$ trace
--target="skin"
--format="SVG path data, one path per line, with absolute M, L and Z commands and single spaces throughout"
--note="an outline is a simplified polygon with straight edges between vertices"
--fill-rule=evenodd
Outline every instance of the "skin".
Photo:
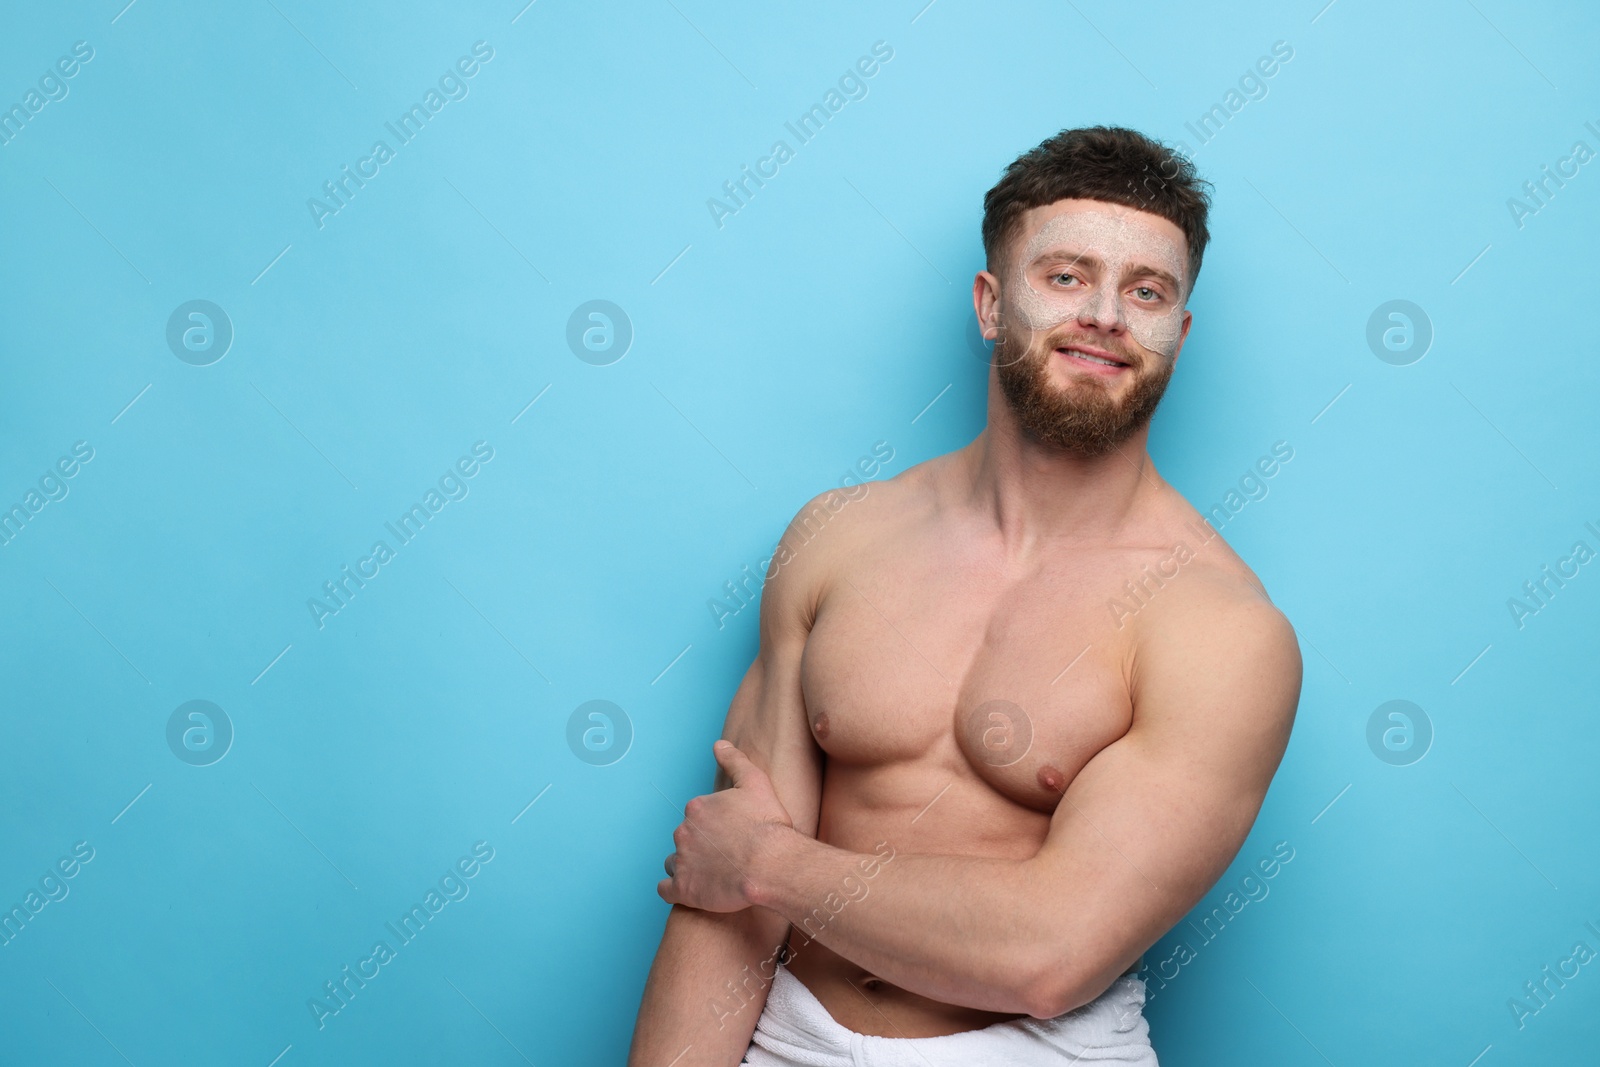
M 1159 227 L 1143 224 L 1138 214 L 1116 206 L 1088 202 L 1081 209 L 1051 214 L 1019 252 L 1012 274 L 1021 280 L 1011 288 L 1018 315 L 1032 332 L 1044 331 L 1070 323 L 1080 317 L 1114 320 L 1139 347 L 1173 361 L 1191 320 L 1179 299 L 1162 299 L 1167 293 L 1178 294 L 1185 268 L 1182 256 Z M 1098 277 L 1136 279 L 1149 267 L 1167 274 L 1163 284 L 1128 286 L 1093 284 Z M 1052 273 L 1059 268 L 1068 270 L 1072 281 L 1064 281 Z M 1080 272 L 1098 276 L 1090 281 L 1075 277 Z M 1050 263 L 1050 271 L 1036 269 Z
M 990 371 L 987 426 L 972 443 L 880 483 L 817 529 L 811 501 L 786 531 L 761 599 L 760 651 L 730 705 L 715 792 L 689 800 L 657 893 L 674 906 L 641 1005 L 630 1065 L 738 1064 L 748 1046 L 780 942 L 793 954 L 787 965 L 841 1025 L 868 1035 L 924 1038 L 978 1028 L 1006 1018 L 1055 1016 L 1096 998 L 1214 885 L 1243 844 L 1286 747 L 1298 700 L 1302 668 L 1294 631 L 1247 567 L 1153 468 L 1144 423 L 1108 452 L 1091 456 L 1046 443 L 1019 423 Z M 1014 263 L 976 275 L 973 302 L 987 338 L 1005 331 L 1010 357 L 1035 361 L 1065 403 L 1099 389 L 1115 401 L 1178 358 L 1192 319 L 1184 309 L 1170 353 L 1144 346 L 1166 335 L 1130 324 L 1136 314 L 1178 315 L 1148 304 L 1155 271 L 1188 261 L 1182 229 L 1145 211 L 1066 199 L 1025 213 Z M 1110 218 L 1153 254 L 1133 254 L 1130 243 L 1064 251 L 1029 243 L 1043 231 L 1058 237 Z M 1071 341 L 1129 358 L 1122 369 L 1086 366 L 1063 348 Z M 1025 321 L 1021 283 L 1069 314 Z M 1136 613 L 1111 609 L 1128 580 L 1149 582 Z M 1180 308 L 1191 282 L 1181 274 L 1162 294 Z M 1179 543 L 1189 556 L 1173 575 L 1170 557 Z M 1172 575 L 1155 586 L 1144 568 Z

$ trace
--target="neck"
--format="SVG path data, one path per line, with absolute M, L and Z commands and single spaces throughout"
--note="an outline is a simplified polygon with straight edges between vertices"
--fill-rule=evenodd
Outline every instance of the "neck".
M 1107 540 L 1125 525 L 1136 508 L 1164 485 L 1145 450 L 1150 426 L 1144 425 L 1108 453 L 1091 457 L 1069 452 L 1032 438 L 1020 427 L 991 370 L 988 397 L 988 422 L 981 434 L 962 450 L 969 504 L 999 533 L 1009 555 L 1020 555 L 1040 540 Z

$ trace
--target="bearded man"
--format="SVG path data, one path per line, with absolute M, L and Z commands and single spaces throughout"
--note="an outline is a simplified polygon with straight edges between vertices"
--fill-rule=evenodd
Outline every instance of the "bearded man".
M 1078 1058 L 1153 1066 L 1140 957 L 1214 885 L 1244 843 L 1287 745 L 1299 696 L 1302 667 L 1295 633 L 1252 572 L 1188 502 L 1160 477 L 1146 448 L 1149 426 L 1193 322 L 1188 305 L 1207 240 L 1208 197 L 1190 162 L 1132 129 L 1096 127 L 1063 131 L 1012 162 L 983 202 L 986 269 L 976 274 L 972 299 L 984 337 L 993 341 L 986 428 L 969 444 L 879 483 L 812 533 L 813 499 L 781 538 L 760 606 L 759 652 L 735 694 L 714 757 L 720 767 L 714 793 L 689 800 L 657 893 L 673 906 L 644 992 L 629 1061 L 631 1067 L 1068 1063 Z

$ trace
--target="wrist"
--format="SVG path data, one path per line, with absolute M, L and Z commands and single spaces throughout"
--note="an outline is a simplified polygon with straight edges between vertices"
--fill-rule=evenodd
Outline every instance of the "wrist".
M 767 822 L 758 829 L 746 872 L 743 894 L 750 904 L 781 913 L 783 900 L 787 897 L 788 873 L 796 869 L 796 859 L 808 843 L 816 844 L 790 826 L 775 822 Z

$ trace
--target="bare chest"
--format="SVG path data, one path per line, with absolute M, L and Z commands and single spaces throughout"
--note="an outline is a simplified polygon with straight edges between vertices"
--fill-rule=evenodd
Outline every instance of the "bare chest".
M 1131 635 L 1108 624 L 1107 583 L 1090 568 L 1063 568 L 1007 579 L 945 559 L 901 560 L 860 561 L 847 569 L 825 594 L 805 649 L 800 682 L 813 734 L 831 762 L 856 772 L 911 767 L 977 780 L 1009 800 L 1038 812 L 1051 813 L 1076 774 L 1096 753 L 1125 733 L 1132 721 L 1132 706 L 1124 669 Z

